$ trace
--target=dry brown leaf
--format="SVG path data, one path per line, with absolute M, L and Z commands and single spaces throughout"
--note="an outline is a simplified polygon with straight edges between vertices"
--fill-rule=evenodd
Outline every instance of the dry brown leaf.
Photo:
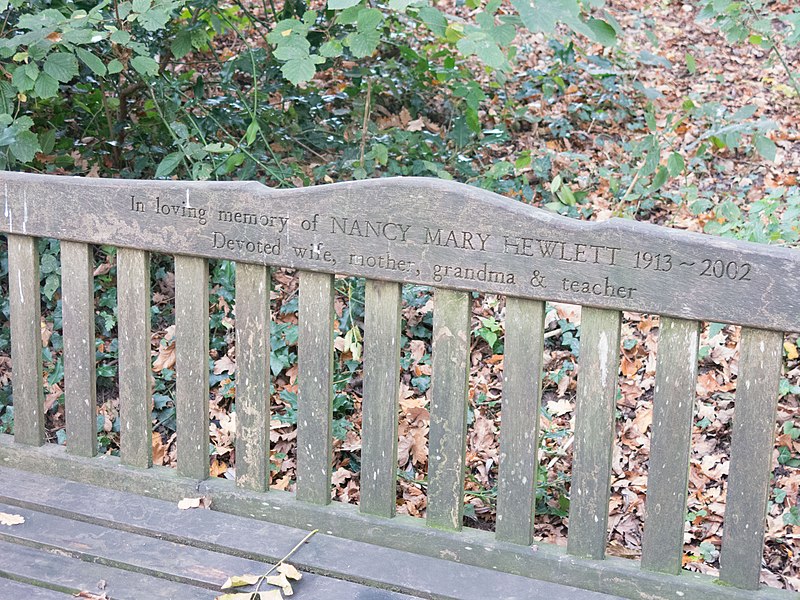
M 188 497 L 184 498 L 178 502 L 178 509 L 185 510 L 197 508 L 201 508 L 210 509 L 211 504 L 211 500 L 207 497 L 203 497 L 193 498 Z
M 273 585 L 281 588 L 284 595 L 289 596 L 293 595 L 293 589 L 291 584 L 283 573 L 276 575 L 268 576 L 266 580 L 269 585 Z
M 278 572 L 284 575 L 288 578 L 294 580 L 300 580 L 302 577 L 302 573 L 297 570 L 292 564 L 283 562 L 277 568 Z
M 20 515 L 0 512 L 0 525 L 4 525 L 9 526 L 17 525 L 25 523 L 25 518 Z
M 246 575 L 234 576 L 229 577 L 221 587 L 222 590 L 234 587 L 238 587 L 256 584 L 260 578 L 260 575 L 244 574 Z

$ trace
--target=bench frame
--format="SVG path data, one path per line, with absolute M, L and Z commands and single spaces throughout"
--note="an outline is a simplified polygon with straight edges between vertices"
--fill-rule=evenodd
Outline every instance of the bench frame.
M 800 331 L 800 253 L 618 220 L 600 224 L 571 221 L 478 189 L 449 182 L 411 178 L 356 182 L 296 190 L 272 190 L 256 184 L 122 181 L 1 173 L 0 188 L 5 200 L 0 230 L 8 235 L 15 423 L 15 436 L 0 435 L 0 459 L 7 466 L 168 500 L 204 493 L 216 510 L 326 532 L 346 538 L 630 598 L 785 598 L 789 592 L 759 587 L 784 331 Z M 743 325 L 720 578 L 681 571 L 681 562 L 700 319 Z M 661 315 L 642 562 L 605 557 L 622 309 Z M 582 349 L 576 403 L 575 439 L 568 546 L 532 545 L 545 300 L 582 304 Z M 506 294 L 506 329 L 497 532 L 462 530 L 471 291 Z M 428 505 L 426 521 L 395 515 L 401 283 L 435 285 Z M 360 507 L 330 502 L 333 327 L 333 278 L 336 273 L 367 278 Z M 300 268 L 297 493 L 269 490 L 269 270 L 271 266 Z M 236 299 L 237 373 L 236 482 L 208 478 L 208 331 L 198 336 L 194 324 L 208 322 L 208 257 L 237 260 Z M 177 470 L 152 466 L 148 253 L 175 254 L 178 448 Z M 92 244 L 117 245 L 121 457 L 97 456 Z M 36 237 L 57 237 L 61 244 L 67 448 L 45 444 Z

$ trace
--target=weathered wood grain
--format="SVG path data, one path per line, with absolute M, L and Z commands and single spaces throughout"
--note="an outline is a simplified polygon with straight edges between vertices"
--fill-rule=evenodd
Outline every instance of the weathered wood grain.
M 496 535 L 501 540 L 530 546 L 533 541 L 533 520 L 535 507 L 536 473 L 538 461 L 539 431 L 544 324 L 544 302 L 508 298 L 506 303 L 502 401 L 502 424 L 500 438 L 500 451 Z
M 598 560 L 604 558 L 607 541 L 612 451 L 615 437 L 615 415 L 620 356 L 620 336 L 621 312 L 583 307 L 581 317 L 580 356 L 575 414 L 573 469 L 571 486 L 567 549 L 570 554 Z
M 366 285 L 365 300 L 364 375 L 362 409 L 362 440 L 360 494 L 360 507 L 362 512 L 391 518 L 395 512 L 397 488 L 397 462 L 401 327 L 401 285 L 394 283 L 367 280 Z
M 60 244 L 63 330 L 63 346 L 67 448 L 69 452 L 84 456 L 94 456 L 97 452 L 97 422 L 95 365 L 96 361 L 94 307 L 93 249 L 87 244 L 65 241 Z
M 642 547 L 642 568 L 676 574 L 681 572 L 688 486 L 689 459 L 697 372 L 699 322 L 665 318 L 660 321 L 653 407 L 652 434 L 650 453 L 646 505 L 647 512 Z
M 724 521 L 724 530 L 720 561 L 720 581 L 742 588 L 754 590 L 758 588 L 762 561 L 765 523 L 771 476 L 778 394 L 781 373 L 783 337 L 780 333 L 743 328 L 741 333 L 739 365 L 731 441 L 731 456 Z
M 302 271 L 300 277 L 298 327 L 298 385 L 297 430 L 297 497 L 302 501 L 323 505 L 331 502 L 332 423 L 333 375 L 334 277 L 326 274 Z
M 199 479 L 207 479 L 209 472 L 209 336 L 208 262 L 205 258 L 175 256 L 176 395 L 177 443 L 177 471 L 183 476 Z
M 450 530 L 461 530 L 463 517 L 468 390 L 471 309 L 471 298 L 469 294 L 450 290 L 436 289 L 434 295 L 434 307 L 429 447 L 427 525 L 436 528 Z
M 236 302 L 235 306 L 236 326 L 236 479 L 237 485 L 256 491 L 267 491 L 269 487 L 270 429 L 270 372 L 269 368 L 270 346 L 270 272 L 265 266 L 240 263 L 236 265 Z
M 531 587 L 536 590 L 537 580 L 590 589 L 635 600 L 673 600 L 677 597 L 710 600 L 787 600 L 797 595 L 790 592 L 764 587 L 754 591 L 722 585 L 713 577 L 684 571 L 679 577 L 641 570 L 637 561 L 610 556 L 600 561 L 568 556 L 562 547 L 540 542 L 534 548 L 497 541 L 492 532 L 466 528 L 459 532 L 443 531 L 425 526 L 424 520 L 403 515 L 388 519 L 360 513 L 357 506 L 336 502 L 323 506 L 300 501 L 292 493 L 274 489 L 268 495 L 239 488 L 231 481 L 215 477 L 200 483 L 176 476 L 175 469 L 159 466 L 146 470 L 124 466 L 116 457 L 108 456 L 90 459 L 66 454 L 63 447 L 53 444 L 38 448 L 15 444 L 11 436 L 0 434 L 0 464 L 8 464 L 30 472 L 59 477 L 175 502 L 184 497 L 201 493 L 212 501 L 211 509 L 289 526 L 318 527 L 321 531 L 338 537 L 382 546 L 532 578 Z M 0 467 L 0 481 L 4 481 L 7 472 L 17 470 Z
M 622 310 L 652 312 L 687 319 L 728 322 L 781 331 L 800 331 L 800 255 L 797 251 L 672 230 L 648 224 L 614 219 L 599 224 L 567 219 L 477 188 L 446 181 L 415 178 L 370 180 L 291 190 L 271 190 L 254 183 L 224 182 L 155 182 L 1 173 L 6 209 L 0 217 L 0 231 L 103 244 L 119 244 L 163 253 L 195 255 L 471 291 L 475 290 Z
M 149 253 L 139 250 L 120 248 L 117 254 L 117 278 L 120 416 L 120 457 L 125 464 L 137 467 L 148 467 L 152 465 L 152 381 L 150 357 L 150 309 L 151 299 Z
M 37 446 L 45 442 L 43 385 L 42 380 L 42 354 L 39 259 L 35 238 L 19 235 L 8 235 L 8 241 L 10 325 L 11 334 L 12 384 L 14 407 L 14 433 L 16 442 Z

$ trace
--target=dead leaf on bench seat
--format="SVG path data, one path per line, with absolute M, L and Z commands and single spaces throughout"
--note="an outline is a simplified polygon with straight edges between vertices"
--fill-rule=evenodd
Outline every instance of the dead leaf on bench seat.
M 222 590 L 230 588 L 256 584 L 261 577 L 260 575 L 255 575 L 247 574 L 245 575 L 235 576 L 229 577 L 221 587 Z
M 281 563 L 277 568 L 278 572 L 286 576 L 287 578 L 299 581 L 302 577 L 302 573 L 297 570 L 294 566 L 288 563 Z
M 182 510 L 186 510 L 195 508 L 199 508 L 210 509 L 211 505 L 211 499 L 206 497 L 191 498 L 187 497 L 188 498 L 184 498 L 178 502 L 178 508 Z
M 270 585 L 276 586 L 281 588 L 285 596 L 293 596 L 293 589 L 291 584 L 285 575 L 281 573 L 282 574 L 269 576 L 266 578 L 266 582 Z
M 0 512 L 0 525 L 12 526 L 22 524 L 26 521 L 21 515 L 12 514 Z
M 225 594 L 216 597 L 215 600 L 283 600 L 280 590 L 276 590 L 264 591 L 255 593 L 251 592 L 244 592 Z

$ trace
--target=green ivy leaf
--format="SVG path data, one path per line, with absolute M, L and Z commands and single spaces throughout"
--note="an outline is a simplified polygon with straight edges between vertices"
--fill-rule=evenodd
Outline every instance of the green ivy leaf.
M 37 79 L 34 85 L 34 91 L 37 96 L 42 99 L 52 98 L 57 95 L 59 88 L 59 83 L 52 77 L 46 73 L 42 73 Z
M 63 52 L 50 54 L 45 61 L 43 67 L 44 72 L 51 76 L 56 80 L 63 83 L 69 82 L 73 78 L 78 75 L 78 63 L 74 55 Z
M 136 56 L 131 60 L 131 64 L 136 71 L 143 75 L 157 76 L 159 67 L 157 62 L 153 58 L 146 56 Z
M 76 48 L 76 53 L 78 57 L 85 65 L 91 69 L 94 74 L 102 77 L 106 75 L 107 70 L 103 61 L 94 54 L 82 48 Z
M 157 178 L 167 177 L 176 169 L 183 159 L 183 153 L 179 151 L 167 155 L 161 162 L 157 168 L 155 176 Z

